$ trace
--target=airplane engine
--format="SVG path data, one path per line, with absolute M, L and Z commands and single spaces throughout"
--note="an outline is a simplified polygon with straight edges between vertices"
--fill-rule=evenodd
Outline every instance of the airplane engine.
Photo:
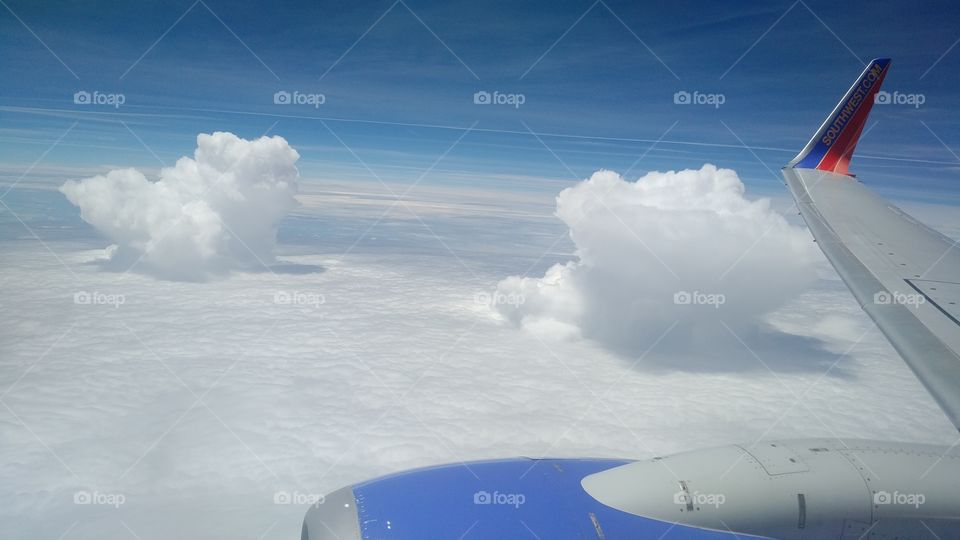
M 521 538 L 577 539 L 766 538 L 799 539 L 898 538 L 960 538 L 960 453 L 948 447 L 888 442 L 811 439 L 718 447 L 640 461 L 573 459 L 518 459 L 447 465 L 397 474 L 337 490 L 305 515 L 302 539 L 318 540 Z

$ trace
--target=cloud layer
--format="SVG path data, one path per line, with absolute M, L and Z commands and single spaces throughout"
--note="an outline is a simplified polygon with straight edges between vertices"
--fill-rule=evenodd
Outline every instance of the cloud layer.
M 620 352 L 638 354 L 670 330 L 668 340 L 679 347 L 725 334 L 751 332 L 760 316 L 782 305 L 814 279 L 815 248 L 806 232 L 789 224 L 765 199 L 751 201 L 744 196 L 744 186 L 734 171 L 707 164 L 700 169 L 649 173 L 635 182 L 628 182 L 613 171 L 599 170 L 591 178 L 559 193 L 556 214 L 567 226 L 576 248 L 576 260 L 552 266 L 542 278 L 514 276 L 499 282 L 496 298 L 521 298 L 522 302 L 499 302 L 496 307 L 502 315 L 527 329 L 565 337 L 578 336 L 590 338 Z
M 479 287 L 531 267 L 562 230 L 542 227 L 551 207 L 535 216 L 512 219 L 499 215 L 463 223 L 456 217 L 430 220 L 431 229 L 447 241 L 438 243 L 415 218 L 388 216 L 370 234 L 410 242 L 343 254 L 367 224 L 332 216 L 342 200 L 309 197 L 301 211 L 319 219 L 299 225 L 324 236 L 323 244 L 278 244 L 278 256 L 289 264 L 326 269 L 315 273 L 243 272 L 202 284 L 159 282 L 148 275 L 130 274 L 121 279 L 84 263 L 103 250 L 91 250 L 86 229 L 72 239 L 3 240 L 5 301 L 0 303 L 0 389 L 3 393 L 0 415 L 0 538 L 133 538 L 297 538 L 307 503 L 276 504 L 277 492 L 308 496 L 398 470 L 444 463 L 514 456 L 645 458 L 709 446 L 798 437 L 831 437 L 918 441 L 950 445 L 957 432 L 821 257 L 817 261 L 818 284 L 764 319 L 778 329 L 821 344 L 803 351 L 807 369 L 790 369 L 776 357 L 795 353 L 796 340 L 760 356 L 776 374 L 769 373 L 744 348 L 724 356 L 713 343 L 700 350 L 716 364 L 727 365 L 741 358 L 761 369 L 714 372 L 636 367 L 591 340 L 551 341 L 493 318 Z M 74 503 L 77 492 L 125 496 L 122 506 Z M 39 233 L 60 229 L 52 213 L 34 212 Z M 678 356 L 663 341 L 647 356 L 665 364 Z M 466 204 L 476 197 L 468 187 L 456 196 Z M 20 223 L 10 222 L 7 229 L 22 235 Z M 500 198 L 518 208 L 510 192 Z M 353 234 L 326 234 L 338 228 Z
M 261 266 L 273 261 L 277 224 L 296 203 L 298 171 L 295 164 L 300 155 L 281 137 L 277 136 L 248 141 L 226 132 L 198 135 L 194 157 L 181 157 L 173 167 L 162 168 L 158 180 L 152 181 L 134 168 L 120 169 L 78 181 L 68 181 L 60 189 L 72 203 L 80 208 L 82 218 L 115 243 L 108 262 L 111 267 L 124 270 L 130 267 L 164 278 L 182 280 L 200 280 L 235 269 Z
M 9 323 L 0 328 L 0 390 L 6 391 L 0 410 L 0 538 L 132 538 L 131 530 L 142 540 L 181 538 L 297 538 L 306 504 L 275 504 L 275 493 L 323 494 L 341 486 L 399 470 L 441 463 L 526 455 L 646 458 L 696 448 L 785 437 L 856 437 L 952 444 L 956 432 L 889 345 L 871 323 L 839 281 L 824 282 L 775 313 L 779 326 L 815 335 L 834 354 L 850 353 L 825 376 L 825 370 L 711 373 L 633 368 L 590 340 L 554 343 L 486 317 L 458 260 L 440 255 L 296 256 L 281 250 L 284 260 L 328 268 L 320 274 L 236 273 L 202 285 L 162 283 L 141 274 L 120 279 L 81 263 L 91 255 L 78 244 L 51 245 L 77 276 L 69 280 L 61 263 L 37 243 L 5 243 L 7 291 L 0 314 Z M 74 504 L 77 491 L 124 495 L 124 505 Z M 75 302 L 78 290 L 124 296 L 123 304 Z M 501 272 L 478 269 L 480 279 L 493 280 Z M 835 355 L 811 350 L 812 359 L 832 360 Z M 278 301 L 278 291 L 307 301 Z M 513 264 L 517 272 L 531 264 L 533 256 Z M 659 345 L 650 355 L 673 356 Z M 309 302 L 310 295 L 324 295 L 324 303 Z M 799 404 L 795 394 L 810 387 Z

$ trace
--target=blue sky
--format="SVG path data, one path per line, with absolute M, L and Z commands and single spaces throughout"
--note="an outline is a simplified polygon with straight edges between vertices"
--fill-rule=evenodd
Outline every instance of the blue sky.
M 960 66 L 960 7 L 948 2 L 909 6 L 901 2 L 803 2 L 749 3 L 677 2 L 642 5 L 631 2 L 425 2 L 417 0 L 346 3 L 306 2 L 279 5 L 211 0 L 133 4 L 5 1 L 0 13 L 0 43 L 6 55 L 0 67 L 0 136 L 4 183 L 8 185 L 39 159 L 31 174 L 54 167 L 64 176 L 114 165 L 156 168 L 194 150 L 196 133 L 227 130 L 249 138 L 267 132 L 284 136 L 302 155 L 301 167 L 306 178 L 375 181 L 368 168 L 384 179 L 410 183 L 436 162 L 424 182 L 496 183 L 499 188 L 539 189 L 538 179 L 571 181 L 604 167 L 635 177 L 646 170 L 698 167 L 705 161 L 736 169 L 756 193 L 783 194 L 777 169 L 799 149 L 871 57 L 890 56 L 895 60 L 884 89 L 923 97 L 924 104 L 875 107 L 852 170 L 887 193 L 904 198 L 947 199 L 960 168 L 956 73 Z M 73 103 L 76 91 L 124 94 L 122 106 Z M 524 95 L 522 106 L 474 104 L 477 91 Z M 324 95 L 323 105 L 274 104 L 276 91 Z M 722 106 L 674 104 L 675 92 L 723 95 Z

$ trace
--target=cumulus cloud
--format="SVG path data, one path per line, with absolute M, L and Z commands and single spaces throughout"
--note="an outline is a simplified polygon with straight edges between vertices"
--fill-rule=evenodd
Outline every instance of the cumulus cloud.
M 112 170 L 108 174 L 65 183 L 59 190 L 81 210 L 81 218 L 115 243 L 106 262 L 114 268 L 125 269 L 131 266 L 163 278 L 183 280 L 200 280 L 235 269 L 261 266 L 272 261 L 278 223 L 296 203 L 298 171 L 295 164 L 300 155 L 280 136 L 264 137 L 250 141 L 226 132 L 198 135 L 194 157 L 181 157 L 173 167 L 164 167 L 155 182 L 134 168 Z
M 576 247 L 576 259 L 550 268 L 539 278 L 512 276 L 498 283 L 498 298 L 523 298 L 522 302 L 497 303 L 499 313 L 529 330 L 564 337 L 588 337 L 622 353 L 641 353 L 669 329 L 669 340 L 678 345 L 710 341 L 719 333 L 729 337 L 730 331 L 749 333 L 762 315 L 782 305 L 814 279 L 815 248 L 806 232 L 788 223 L 783 216 L 771 209 L 768 199 L 749 200 L 735 171 L 706 164 L 701 169 L 649 173 L 635 182 L 626 181 L 615 172 L 602 170 L 558 195 L 556 214 L 569 228 L 569 234 Z

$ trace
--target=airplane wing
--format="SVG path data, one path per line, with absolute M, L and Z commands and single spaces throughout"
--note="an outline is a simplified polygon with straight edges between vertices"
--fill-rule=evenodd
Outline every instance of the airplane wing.
M 882 57 L 871 62 L 801 153 L 783 169 L 783 175 L 811 232 L 822 250 L 865 311 L 875 322 L 956 427 L 960 429 L 960 267 L 960 248 L 957 243 L 920 223 L 895 206 L 871 192 L 848 171 L 851 157 L 891 60 Z

